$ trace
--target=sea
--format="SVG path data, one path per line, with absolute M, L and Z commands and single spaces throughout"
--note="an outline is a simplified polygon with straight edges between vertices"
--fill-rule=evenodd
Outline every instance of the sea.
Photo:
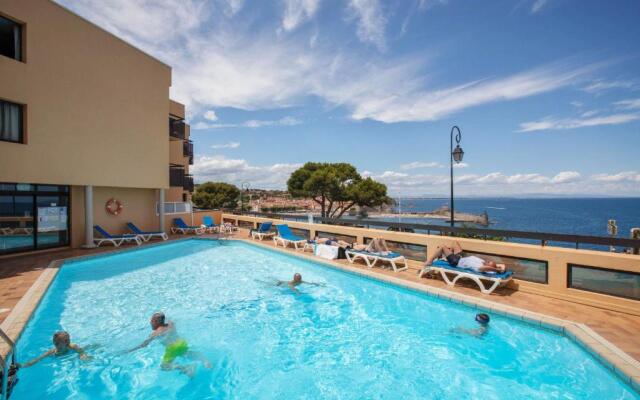
M 607 227 L 608 220 L 614 219 L 618 228 L 618 238 L 629 238 L 631 228 L 640 227 L 640 198 L 487 198 L 459 198 L 455 200 L 455 211 L 476 214 L 488 213 L 491 229 L 499 229 L 540 232 L 603 236 L 608 236 Z M 438 198 L 396 198 L 396 211 L 407 212 L 429 212 L 449 203 L 449 199 Z M 385 220 L 440 225 L 447 225 L 448 221 L 438 219 L 416 218 L 385 218 Z

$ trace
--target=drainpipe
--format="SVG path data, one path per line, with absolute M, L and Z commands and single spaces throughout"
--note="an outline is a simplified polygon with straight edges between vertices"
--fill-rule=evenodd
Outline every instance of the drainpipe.
M 164 205 L 165 201 L 165 194 L 164 189 L 159 189 L 159 213 L 158 211 L 159 217 L 159 227 L 161 232 L 165 232 L 165 209 Z
M 81 247 L 86 248 L 94 248 L 95 246 L 93 232 L 93 185 L 86 185 L 85 188 L 85 244 Z

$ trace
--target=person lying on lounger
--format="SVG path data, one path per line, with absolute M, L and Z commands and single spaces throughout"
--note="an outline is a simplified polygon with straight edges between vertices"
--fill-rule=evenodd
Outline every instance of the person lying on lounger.
M 71 343 L 70 336 L 66 331 L 59 331 L 54 333 L 52 340 L 55 347 L 37 357 L 25 363 L 18 364 L 18 368 L 25 368 L 33 365 L 45 358 L 51 356 L 63 356 L 73 352 L 78 353 L 81 360 L 88 360 L 90 358 L 82 348 L 75 344 Z
M 205 368 L 212 368 L 207 359 L 200 353 L 189 350 L 189 346 L 185 340 L 180 338 L 173 322 L 171 321 L 166 322 L 165 314 L 161 312 L 155 312 L 152 316 L 150 321 L 152 332 L 144 342 L 128 351 L 131 352 L 147 346 L 155 339 L 159 339 L 165 346 L 165 352 L 162 361 L 162 370 L 171 370 L 176 369 L 188 376 L 193 376 L 196 368 L 192 365 L 186 366 L 175 364 L 174 361 L 179 357 L 184 357 L 202 362 Z
M 482 337 L 488 332 L 490 319 L 489 315 L 484 313 L 480 313 L 475 316 L 475 320 L 479 325 L 479 327 L 475 329 L 470 329 L 462 327 L 458 327 L 451 330 L 452 333 L 462 333 L 470 335 L 476 337 Z
M 452 247 L 445 246 L 439 247 L 437 251 L 426 261 L 425 265 L 427 266 L 432 265 L 433 261 L 444 256 L 451 266 L 473 270 L 477 272 L 489 272 L 504 273 L 506 268 L 504 264 L 497 264 L 493 261 L 487 261 L 479 257 L 473 256 L 463 257 L 462 254 L 463 251 L 458 241 L 454 242 Z
M 300 273 L 295 273 L 292 280 L 290 281 L 277 281 L 276 286 L 282 286 L 286 285 L 293 291 L 298 294 L 300 293 L 296 287 L 300 285 L 301 284 L 307 284 L 317 286 L 325 286 L 322 284 L 311 282 L 303 281 Z

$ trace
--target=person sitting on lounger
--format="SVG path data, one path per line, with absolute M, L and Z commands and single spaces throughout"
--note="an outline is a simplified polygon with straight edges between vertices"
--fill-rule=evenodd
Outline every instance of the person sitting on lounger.
M 190 359 L 196 359 L 202 362 L 205 368 L 211 368 L 210 364 L 206 358 L 201 354 L 190 350 L 186 341 L 178 336 L 174 323 L 171 321 L 166 322 L 165 314 L 161 312 L 155 312 L 152 316 L 150 321 L 152 332 L 144 342 L 128 351 L 131 352 L 147 346 L 155 339 L 159 339 L 165 346 L 165 351 L 162 360 L 162 370 L 171 370 L 176 369 L 188 376 L 193 376 L 195 369 L 193 365 L 188 366 L 178 365 L 174 363 L 175 359 L 183 356 Z
M 475 329 L 470 329 L 462 327 L 458 327 L 450 331 L 453 333 L 462 333 L 470 335 L 476 337 L 481 337 L 485 335 L 488 331 L 489 326 L 490 318 L 486 313 L 480 313 L 475 316 L 475 320 L 479 325 L 479 327 Z
M 477 272 L 485 272 L 504 273 L 506 268 L 504 264 L 497 264 L 493 261 L 487 261 L 479 257 L 471 256 L 463 257 L 462 254 L 463 251 L 459 243 L 455 241 L 452 247 L 445 246 L 439 247 L 437 251 L 426 261 L 425 265 L 427 266 L 432 265 L 433 261 L 444 256 L 451 266 L 473 270 Z
M 277 281 L 276 286 L 282 286 L 286 285 L 293 291 L 298 294 L 299 292 L 297 288 L 296 287 L 303 283 L 306 284 L 317 286 L 323 286 L 322 284 L 311 282 L 303 281 L 300 273 L 295 273 L 292 280 L 290 281 Z
M 69 333 L 65 331 L 59 331 L 54 333 L 52 340 L 54 345 L 54 347 L 34 359 L 22 364 L 18 364 L 18 368 L 25 368 L 33 365 L 45 358 L 51 356 L 63 356 L 68 354 L 73 351 L 78 354 L 81 360 L 88 360 L 90 358 L 81 347 L 71 342 Z
M 391 253 L 384 239 L 374 238 L 369 244 L 366 248 L 365 251 L 366 251 L 383 255 L 387 255 Z

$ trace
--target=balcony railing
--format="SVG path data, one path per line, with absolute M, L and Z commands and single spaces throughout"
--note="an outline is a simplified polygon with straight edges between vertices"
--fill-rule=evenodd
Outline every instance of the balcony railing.
M 169 176 L 170 178 L 170 186 L 173 187 L 184 187 L 185 183 L 185 176 L 184 169 L 183 167 L 175 166 L 170 166 Z
M 169 118 L 169 133 L 171 138 L 180 139 L 180 140 L 184 140 L 185 136 L 185 125 L 184 121 L 175 119 Z
M 184 175 L 183 188 L 186 191 L 190 192 L 190 193 L 194 191 L 194 183 L 192 175 Z
M 189 158 L 189 164 L 193 166 L 193 142 L 189 140 L 185 140 L 183 143 L 183 156 Z

